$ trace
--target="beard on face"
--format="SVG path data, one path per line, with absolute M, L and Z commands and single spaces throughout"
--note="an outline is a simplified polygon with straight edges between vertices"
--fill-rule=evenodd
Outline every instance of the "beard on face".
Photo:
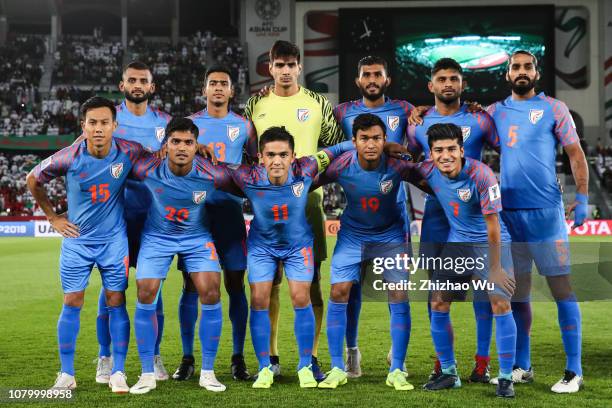
M 536 79 L 534 78 L 533 80 L 526 76 L 521 76 L 512 81 L 510 81 L 510 85 L 513 92 L 519 95 L 524 95 L 528 93 L 535 87 Z M 527 83 L 519 85 L 517 82 L 520 79 L 527 79 Z
M 462 92 L 458 92 L 452 95 L 448 96 L 447 96 L 442 93 L 436 94 L 437 99 L 443 103 L 447 105 L 449 105 L 453 103 L 458 99 L 460 98 Z
M 374 93 L 369 93 L 367 89 L 371 84 L 368 84 L 365 88 L 360 86 L 360 89 L 362 96 L 371 101 L 375 101 L 379 99 L 385 92 L 387 88 L 388 88 L 386 84 L 384 84 L 376 90 L 378 91 Z
M 128 91 L 124 91 L 124 95 L 127 100 L 133 103 L 138 104 L 149 100 L 152 94 L 149 92 L 144 92 L 142 96 L 138 97 L 131 95 Z

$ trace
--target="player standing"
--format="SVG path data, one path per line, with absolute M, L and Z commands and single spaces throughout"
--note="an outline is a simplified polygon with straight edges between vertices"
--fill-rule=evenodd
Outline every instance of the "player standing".
M 246 231 L 242 208 L 243 199 L 221 191 L 217 191 L 206 199 L 207 214 L 209 214 L 210 228 L 224 272 L 224 281 L 226 290 L 229 296 L 229 315 L 232 326 L 233 353 L 231 359 L 232 376 L 237 380 L 250 380 L 244 359 L 244 347 L 248 315 L 248 304 L 245 292 L 244 277 L 246 266 Z M 242 162 L 243 152 L 248 141 L 256 144 L 250 148 L 250 156 L 255 158 L 257 150 L 256 137 L 252 124 L 244 118 L 230 110 L 229 104 L 234 92 L 234 87 L 230 71 L 221 65 L 206 70 L 202 92 L 207 100 L 207 108 L 190 116 L 199 130 L 198 143 L 208 146 L 213 149 L 218 160 L 238 165 Z M 183 349 L 182 363 L 173 375 L 173 379 L 186 380 L 194 373 L 193 343 L 198 310 L 197 306 L 198 294 L 189 279 L 189 275 L 184 272 L 185 284 L 179 304 L 179 316 Z
M 577 191 L 575 201 L 569 206 L 568 213 L 575 211 L 575 226 L 582 225 L 587 215 L 588 201 L 588 168 L 584 153 L 580 145 L 572 117 L 564 103 L 541 93 L 536 94 L 535 86 L 540 76 L 536 57 L 527 51 L 520 50 L 513 53 L 509 60 L 506 78 L 512 89 L 511 96 L 490 106 L 488 110 L 494 120 L 500 136 L 502 201 L 504 209 L 502 215 L 514 242 L 529 244 L 513 246 L 514 265 L 517 278 L 517 292 L 512 307 L 518 330 L 515 369 L 512 374 L 514 382 L 521 383 L 534 381 L 530 355 L 530 331 L 532 318 L 529 300 L 532 264 L 534 260 L 540 274 L 545 276 L 549 287 L 557 305 L 559 325 L 567 359 L 564 377 L 552 387 L 552 391 L 558 393 L 571 393 L 579 391 L 583 381 L 581 361 L 581 317 L 580 310 L 569 279 L 570 269 L 568 239 L 563 206 L 561 189 L 556 175 L 556 150 L 560 144 L 569 157 Z
M 376 114 L 364 113 L 354 119 L 352 127 L 352 141 L 357 150 L 344 153 L 334 160 L 327 169 L 314 180 L 316 186 L 336 181 L 341 185 L 347 198 L 347 205 L 341 218 L 341 226 L 331 265 L 331 290 L 327 318 L 327 332 L 332 368 L 325 379 L 319 383 L 319 388 L 333 388 L 346 384 L 348 375 L 343 358 L 343 346 L 348 320 L 347 310 L 353 284 L 360 281 L 361 266 L 364 261 L 363 251 L 370 242 L 403 248 L 406 241 L 401 207 L 397 205 L 397 194 L 403 180 L 402 175 L 397 169 L 399 161 L 383 155 L 386 125 Z M 411 329 L 410 306 L 405 292 L 395 291 L 389 293 L 390 325 L 392 344 L 392 360 L 386 384 L 398 390 L 413 390 L 413 386 L 406 381 L 406 374 L 403 370 Z
M 363 97 L 362 99 L 343 103 L 334 108 L 334 116 L 342 128 L 346 136 L 352 135 L 353 122 L 357 116 L 366 113 L 371 113 L 379 117 L 384 123 L 386 127 L 385 133 L 388 141 L 403 144 L 408 124 L 407 120 L 414 106 L 404 100 L 392 100 L 385 96 L 385 92 L 390 85 L 391 79 L 388 74 L 388 66 L 386 61 L 382 58 L 374 56 L 366 56 L 359 61 L 357 68 L 357 76 L 355 82 Z M 346 343 L 347 353 L 346 370 L 349 378 L 355 378 L 361 376 L 361 354 L 358 347 L 358 325 L 361 306 L 361 288 L 359 282 L 353 282 L 347 308 Z M 401 210 L 406 235 L 408 240 L 410 239 L 410 223 L 406 206 L 406 191 L 402 182 L 399 187 L 397 198 L 398 204 Z
M 164 128 L 170 120 L 169 115 L 153 107 L 149 106 L 148 102 L 155 90 L 151 69 L 144 63 L 134 60 L 125 67 L 119 87 L 125 98 L 123 102 L 116 107 L 118 125 L 113 135 L 120 138 L 137 142 L 150 151 L 156 151 L 160 149 L 164 134 Z M 140 181 L 128 179 L 125 191 L 125 217 L 127 224 L 130 266 L 136 267 L 140 242 L 141 233 L 151 201 L 150 193 Z M 99 355 L 96 376 L 96 383 L 108 383 L 112 364 L 110 331 L 108 322 L 109 316 L 103 291 L 101 291 L 98 305 L 97 326 L 97 334 L 99 345 Z M 157 303 L 158 338 L 155 345 L 155 374 L 158 381 L 168 380 L 169 376 L 163 364 L 159 349 L 164 326 L 164 314 L 161 293 Z
M 516 340 L 516 327 L 511 311 L 510 301 L 514 288 L 510 237 L 504 224 L 498 216 L 502 209 L 499 185 L 491 169 L 483 163 L 470 158 L 464 158 L 463 132 L 456 124 L 433 124 L 427 131 L 431 159 L 417 164 L 416 168 L 435 194 L 450 224 L 448 240 L 440 255 L 432 259 L 445 259 L 443 267 L 441 263 L 434 268 L 433 282 L 454 284 L 470 282 L 474 279 L 487 280 L 494 283 L 494 288 L 487 290 L 496 323 L 496 343 L 499 360 L 500 372 L 496 393 L 498 397 L 514 397 L 512 370 Z M 457 373 L 453 342 L 453 333 L 450 318 L 450 308 L 455 296 L 464 297 L 464 290 L 452 291 L 442 287 L 432 291 L 431 307 L 432 313 L 430 325 L 433 342 L 441 364 L 442 374 L 431 379 L 423 388 L 431 391 L 461 387 L 461 382 Z M 455 259 L 464 261 L 447 269 L 446 259 Z M 474 293 L 475 301 L 481 301 L 479 293 Z
M 429 91 L 434 95 L 435 105 L 425 112 L 421 126 L 408 126 L 408 148 L 417 158 L 423 151 L 425 159 L 430 159 L 430 153 L 427 132 L 432 124 L 445 123 L 452 123 L 460 127 L 463 135 L 463 148 L 466 156 L 480 161 L 485 143 L 491 146 L 498 146 L 498 135 L 492 119 L 486 112 L 469 112 L 467 104 L 461 102 L 461 95 L 466 86 L 461 66 L 452 58 L 443 58 L 435 62 L 431 72 L 431 79 L 428 84 Z M 491 306 L 484 294 L 476 297 L 487 301 L 474 301 L 473 305 L 477 330 L 477 348 L 475 356 L 475 365 L 470 377 L 470 381 L 488 383 L 490 379 L 489 370 L 490 357 L 489 352 L 492 333 L 492 324 L 493 318 Z M 439 256 L 443 246 L 439 243 L 447 242 L 450 230 L 449 222 L 439 201 L 435 195 L 428 195 L 426 199 L 420 238 L 422 244 L 421 255 L 426 256 Z M 440 361 L 437 359 L 430 380 L 441 374 Z M 428 301 L 428 312 L 431 321 L 431 305 Z M 433 271 L 429 271 L 430 278 Z
M 134 166 L 132 174 L 143 182 L 152 195 L 152 201 L 142 234 L 142 245 L 137 264 L 136 274 L 138 293 L 135 316 L 135 330 L 142 367 L 142 373 L 137 383 L 129 389 L 132 394 L 144 394 L 156 388 L 156 377 L 154 373 L 154 352 L 157 335 L 156 302 L 175 254 L 180 255 L 185 269 L 197 290 L 201 304 L 200 337 L 202 352 L 202 362 L 199 385 L 212 392 L 222 392 L 227 388 L 217 380 L 213 370 L 222 328 L 222 313 L 220 299 L 220 268 L 213 239 L 207 227 L 207 212 L 204 201 L 215 191 L 215 179 L 213 165 L 200 157 L 196 158 L 198 129 L 189 118 L 175 118 L 169 122 L 165 130 L 166 136 L 163 144 L 167 146 L 167 158 L 162 160 L 150 155 L 139 160 Z
M 112 137 L 117 126 L 115 106 L 110 100 L 94 96 L 81 105 L 82 125 L 85 140 L 61 150 L 37 165 L 29 174 L 27 180 L 28 188 L 56 231 L 64 237 L 60 257 L 60 275 L 64 296 L 64 302 L 57 326 L 61 368 L 53 388 L 76 388 L 74 361 L 76 341 L 80 326 L 80 314 L 84 301 L 84 293 L 94 264 L 100 270 L 109 317 L 108 324 L 112 341 L 114 358 L 108 384 L 115 393 L 124 393 L 128 391 L 124 366 L 129 341 L 130 325 L 125 303 L 125 292 L 129 269 L 128 246 L 124 216 L 124 185 L 133 163 L 144 151 L 140 145 Z M 66 175 L 67 196 L 69 213 L 59 215 L 55 213 L 43 186 L 51 179 Z
M 326 98 L 299 85 L 298 78 L 301 73 L 300 54 L 298 47 L 290 42 L 280 40 L 275 42 L 270 51 L 269 71 L 274 80 L 274 89 L 266 95 L 257 95 L 250 98 L 245 109 L 245 117 L 253 122 L 259 137 L 271 126 L 284 126 L 295 138 L 295 152 L 297 157 L 316 154 L 318 146 L 331 146 L 344 140 L 344 136 L 333 115 L 332 106 Z M 317 379 L 323 379 L 323 374 L 319 368 L 317 357 L 318 342 L 323 314 L 323 302 L 319 280 L 321 262 L 326 259 L 327 253 L 322 204 L 322 193 L 320 189 L 308 194 L 307 217 L 314 234 L 314 274 L 311 289 L 311 299 L 316 321 L 315 340 L 313 351 L 313 370 Z M 280 273 L 271 293 L 270 313 L 272 334 L 270 347 L 272 364 L 275 375 L 281 374 L 278 353 L 278 333 Z

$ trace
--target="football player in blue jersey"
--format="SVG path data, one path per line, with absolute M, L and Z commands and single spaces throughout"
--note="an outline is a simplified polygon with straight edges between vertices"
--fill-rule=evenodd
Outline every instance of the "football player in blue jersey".
M 431 79 L 427 86 L 434 96 L 435 104 L 424 112 L 421 126 L 408 126 L 407 147 L 416 158 L 423 152 L 425 160 L 430 158 L 430 152 L 427 131 L 434 123 L 453 123 L 461 128 L 463 137 L 463 148 L 466 156 L 480 161 L 485 144 L 497 148 L 498 136 L 493 120 L 486 112 L 471 112 L 469 105 L 461 102 L 461 95 L 466 85 L 461 66 L 452 58 L 443 58 L 435 62 L 431 72 Z M 421 231 L 421 254 L 425 256 L 438 256 L 442 249 L 442 243 L 446 242 L 450 229 L 449 222 L 436 196 L 430 194 L 426 199 Z M 490 357 L 489 352 L 492 333 L 493 316 L 489 300 L 481 302 L 477 301 L 473 302 L 477 331 L 477 348 L 475 356 L 475 365 L 469 379 L 473 382 L 488 383 L 490 379 L 489 370 Z M 441 375 L 440 361 L 436 360 L 430 379 Z M 428 312 L 431 319 L 431 303 L 428 303 Z M 478 299 L 487 297 L 480 295 Z M 428 271 L 431 277 L 432 271 Z
M 175 254 L 180 255 L 185 272 L 189 273 L 191 281 L 195 287 L 201 303 L 200 337 L 202 353 L 202 362 L 199 385 L 212 392 L 222 392 L 227 388 L 217 380 L 214 371 L 214 363 L 217 353 L 223 320 L 220 299 L 220 268 L 214 243 L 208 225 L 208 215 L 205 202 L 214 192 L 216 183 L 214 166 L 211 162 L 200 157 L 196 157 L 198 128 L 189 118 L 175 118 L 167 124 L 164 144 L 167 148 L 167 158 L 162 160 L 151 154 L 140 159 L 134 166 L 132 173 L 135 178 L 140 179 L 152 195 L 152 201 L 142 234 L 142 245 L 139 255 L 136 274 L 138 297 L 134 321 L 139 353 L 142 365 L 142 373 L 137 383 L 129 389 L 132 394 L 144 394 L 156 388 L 156 378 L 154 372 L 154 352 L 158 328 L 156 316 L 156 301 Z M 240 190 L 234 189 L 233 193 L 240 194 Z
M 431 126 L 427 132 L 431 159 L 417 164 L 416 169 L 434 192 L 450 224 L 448 242 L 437 257 L 426 256 L 425 260 L 444 261 L 444 267 L 440 261 L 434 268 L 431 302 L 431 332 L 436 352 L 441 363 L 442 374 L 431 379 L 423 388 L 431 391 L 461 387 L 461 382 L 457 373 L 453 344 L 453 332 L 449 314 L 452 301 L 458 297 L 463 300 L 468 284 L 475 281 L 490 281 L 494 288 L 472 285 L 473 289 L 479 288 L 490 301 L 496 324 L 496 344 L 499 358 L 500 374 L 496 392 L 497 397 L 515 397 L 512 382 L 512 368 L 516 339 L 516 327 L 511 310 L 510 301 L 514 288 L 510 235 L 499 215 L 502 209 L 499 185 L 491 169 L 482 162 L 464 156 L 462 129 L 455 124 L 439 123 Z M 458 261 L 447 266 L 447 259 Z M 478 298 L 479 293 L 475 293 L 475 301 L 485 301 Z
M 125 394 L 128 390 L 124 366 L 128 346 L 130 327 L 125 304 L 125 293 L 129 268 L 127 235 L 124 217 L 124 190 L 126 179 L 134 163 L 145 151 L 139 144 L 112 137 L 117 126 L 115 105 L 110 101 L 99 96 L 88 100 L 81 106 L 82 126 L 85 140 L 65 148 L 37 165 L 27 177 L 28 186 L 38 204 L 45 213 L 54 229 L 64 237 L 60 258 L 60 275 L 64 296 L 64 305 L 57 325 L 61 367 L 54 388 L 76 388 L 74 361 L 76 341 L 80 325 L 80 312 L 84 302 L 84 294 L 92 269 L 95 264 L 101 274 L 106 305 L 109 315 L 108 324 L 112 341 L 114 358 L 108 383 L 113 392 Z M 66 175 L 68 213 L 56 215 L 42 185 L 52 179 Z
M 232 327 L 233 353 L 231 359 L 231 370 L 233 378 L 237 380 L 250 380 L 244 359 L 244 346 L 248 316 L 248 304 L 245 292 L 244 277 L 246 266 L 246 231 L 242 208 L 243 199 L 221 191 L 217 191 L 206 199 L 207 212 L 210 216 L 210 228 L 224 272 L 224 281 L 226 290 L 229 296 L 229 315 Z M 190 116 L 199 130 L 198 143 L 206 145 L 215 152 L 217 159 L 226 163 L 241 164 L 245 147 L 249 156 L 256 159 L 257 147 L 257 138 L 251 122 L 230 110 L 230 102 L 234 92 L 230 70 L 222 66 L 213 66 L 206 71 L 202 92 L 207 100 L 207 108 Z M 179 303 L 179 315 L 183 353 L 181 364 L 173 375 L 175 380 L 186 380 L 194 373 L 193 345 L 198 309 L 198 295 L 189 278 L 189 274 L 183 272 L 185 279 L 184 287 Z
M 308 198 L 308 191 L 318 170 L 343 151 L 351 148 L 350 142 L 333 146 L 311 156 L 295 159 L 293 136 L 282 127 L 271 127 L 262 133 L 259 139 L 259 157 L 262 165 L 218 165 L 225 171 L 225 176 L 216 179 L 218 189 L 224 189 L 228 186 L 237 186 L 251 200 L 254 215 L 247 241 L 247 253 L 248 275 L 251 291 L 251 304 L 250 325 L 252 341 L 259 364 L 259 372 L 253 388 L 270 388 L 273 382 L 270 358 L 270 348 L 271 326 L 269 313 L 270 295 L 278 265 L 281 261 L 289 284 L 291 298 L 295 313 L 295 323 L 294 327 L 299 353 L 298 374 L 301 388 L 316 388 L 317 384 L 312 371 L 312 352 L 315 330 L 315 319 L 310 297 L 310 287 L 314 276 L 313 233 L 305 214 Z
M 352 139 L 357 151 L 346 152 L 334 160 L 327 169 L 315 179 L 315 186 L 337 181 L 342 187 L 347 198 L 347 206 L 341 217 L 341 227 L 331 263 L 331 292 L 328 306 L 327 331 L 332 369 L 318 387 L 334 389 L 346 383 L 348 374 L 343 359 L 343 345 L 348 320 L 347 311 L 352 286 L 359 281 L 363 262 L 369 260 L 362 254 L 368 244 L 386 244 L 404 251 L 406 240 L 400 208 L 397 204 L 397 192 L 410 172 L 402 173 L 398 170 L 399 160 L 383 155 L 386 125 L 377 114 L 363 113 L 354 118 L 352 129 Z M 385 383 L 397 390 L 413 390 L 413 386 L 406 381 L 406 374 L 403 368 L 411 330 L 410 308 L 406 291 L 389 291 L 390 327 L 392 342 L 391 366 Z M 386 281 L 399 282 L 408 278 L 407 272 L 403 276 L 396 270 L 393 276 L 385 277 Z M 378 248 L 377 253 L 386 249 Z
M 413 105 L 403 100 L 394 100 L 385 96 L 385 92 L 390 85 L 391 79 L 388 74 L 388 64 L 383 58 L 375 56 L 366 56 L 359 61 L 357 68 L 357 75 L 355 82 L 362 95 L 362 99 L 343 103 L 334 108 L 334 116 L 342 128 L 347 138 L 351 138 L 353 122 L 357 116 L 366 113 L 371 113 L 379 117 L 385 124 L 386 141 L 403 144 L 406 134 L 408 119 L 413 109 Z M 362 375 L 360 362 L 362 357 L 358 347 L 358 325 L 361 306 L 361 290 L 359 282 L 354 282 L 351 288 L 351 294 L 348 301 L 346 335 L 346 371 L 349 378 L 355 378 Z M 406 205 L 406 190 L 402 183 L 398 189 L 397 201 L 402 213 L 405 233 L 409 240 L 410 234 L 410 222 Z M 391 350 L 388 355 L 390 363 Z
M 583 382 L 581 359 L 581 318 L 579 306 L 570 283 L 570 262 L 568 238 L 562 199 L 562 192 L 556 174 L 556 154 L 558 146 L 562 146 L 569 158 L 576 187 L 575 201 L 568 207 L 568 214 L 574 211 L 574 226 L 582 225 L 587 215 L 588 203 L 588 166 L 569 110 L 563 102 L 534 91 L 539 75 L 537 58 L 528 51 L 519 50 L 513 53 L 509 59 L 506 78 L 512 89 L 511 96 L 490 106 L 488 110 L 494 120 L 499 133 L 499 145 L 501 149 L 501 189 L 504 211 L 502 215 L 512 237 L 514 262 L 517 279 L 517 292 L 512 307 L 518 330 L 515 369 L 513 373 L 513 381 L 521 383 L 533 381 L 530 353 L 530 333 L 532 317 L 529 300 L 532 267 L 534 260 L 540 274 L 545 276 L 557 305 L 559 326 L 566 355 L 565 375 L 551 389 L 557 393 L 571 393 L 579 391 Z
M 170 119 L 169 115 L 149 105 L 149 101 L 155 90 L 151 69 L 144 63 L 134 60 L 125 67 L 119 87 L 125 98 L 123 102 L 116 107 L 118 125 L 112 136 L 137 142 L 150 151 L 159 151 L 164 135 L 164 129 Z M 130 266 L 135 268 L 140 246 L 140 237 L 151 201 L 150 194 L 144 185 L 138 180 L 128 179 L 125 191 L 125 217 L 127 224 Z M 109 316 L 103 291 L 101 291 L 98 304 L 97 327 L 97 334 L 99 345 L 99 352 L 96 376 L 96 383 L 108 383 L 110 375 L 110 368 L 112 364 L 111 347 L 111 341 L 108 322 Z M 162 362 L 159 348 L 164 326 L 164 315 L 161 294 L 157 303 L 158 337 L 155 348 L 155 374 L 158 381 L 168 380 L 169 376 Z

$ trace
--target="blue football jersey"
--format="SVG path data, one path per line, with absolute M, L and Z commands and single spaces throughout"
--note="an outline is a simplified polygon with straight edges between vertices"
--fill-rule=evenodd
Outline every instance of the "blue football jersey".
M 116 107 L 118 127 L 114 133 L 114 136 L 127 140 L 138 142 L 146 149 L 152 152 L 160 149 L 165 133 L 164 133 L 167 123 L 171 120 L 171 116 L 149 105 L 144 115 L 139 116 L 131 113 L 128 109 L 124 100 L 121 104 Z M 138 180 L 128 179 L 127 186 L 125 190 L 125 203 L 126 215 L 128 218 L 135 215 L 144 213 L 148 210 L 151 200 L 148 191 Z
M 315 185 L 321 185 L 337 181 L 342 187 L 347 200 L 347 205 L 340 219 L 343 232 L 362 236 L 369 235 L 374 239 L 381 236 L 390 237 L 400 237 L 404 235 L 403 217 L 396 198 L 403 179 L 401 175 L 393 165 L 397 160 L 387 157 L 383 154 L 379 165 L 376 169 L 369 171 L 363 169 L 359 164 L 356 149 L 342 154 L 332 162 L 328 168 L 315 179 Z
M 562 196 L 556 173 L 556 154 L 558 145 L 565 146 L 579 142 L 574 123 L 567 107 L 563 102 L 540 93 L 529 100 L 523 101 L 513 100 L 511 96 L 490 106 L 487 110 L 494 119 L 499 135 L 499 146 L 501 150 L 501 182 L 503 206 L 509 209 L 529 209 L 558 207 L 562 201 Z
M 465 158 L 464 166 L 456 178 L 451 179 L 440 172 L 431 160 L 409 165 L 414 166 L 432 189 L 440 203 L 450 224 L 450 230 L 448 242 L 488 242 L 488 236 L 486 224 L 483 215 L 502 212 L 501 192 L 495 176 L 492 170 L 482 162 L 469 158 Z M 500 216 L 499 220 L 501 227 L 501 239 L 503 243 L 512 241 Z
M 462 104 L 459 110 L 455 113 L 451 115 L 442 115 L 433 107 L 428 110 L 423 118 L 423 124 L 418 126 L 409 126 L 407 133 L 407 148 L 412 152 L 416 154 L 424 153 L 425 159 L 429 159 L 430 153 L 428 142 L 427 131 L 431 125 L 441 123 L 451 123 L 460 127 L 463 135 L 464 152 L 465 156 L 478 160 L 481 160 L 483 149 L 485 143 L 492 147 L 498 146 L 499 142 L 497 131 L 493 119 L 485 112 L 470 113 L 467 109 L 467 105 Z
M 86 141 L 66 147 L 40 163 L 33 169 L 36 179 L 41 183 L 45 183 L 54 178 L 66 175 L 66 183 L 68 207 L 68 220 L 79 227 L 80 234 L 79 238 L 69 238 L 81 243 L 97 243 L 112 240 L 116 235 L 125 234 L 124 205 L 124 189 L 127 177 L 131 170 L 134 163 L 146 153 L 142 146 L 136 143 L 113 137 L 111 150 L 106 157 L 99 159 L 91 156 L 87 150 Z
M 199 129 L 198 143 L 206 145 L 213 149 L 218 160 L 226 163 L 239 164 L 242 162 L 243 152 L 248 141 L 255 137 L 254 128 L 251 122 L 243 117 L 231 111 L 223 118 L 216 118 L 209 115 L 207 109 L 201 111 L 189 116 Z M 221 191 L 217 191 L 209 199 L 208 204 L 221 204 L 227 200 L 241 201 L 241 199 Z
M 152 195 L 152 201 L 143 230 L 143 234 L 158 236 L 165 239 L 191 237 L 209 233 L 205 205 L 207 197 L 211 195 L 215 189 L 215 175 L 218 171 L 209 161 L 199 156 L 195 157 L 191 171 L 186 176 L 177 176 L 173 174 L 168 166 L 168 159 L 161 160 L 150 154 L 135 163 L 132 173 L 133 177 L 139 179 Z

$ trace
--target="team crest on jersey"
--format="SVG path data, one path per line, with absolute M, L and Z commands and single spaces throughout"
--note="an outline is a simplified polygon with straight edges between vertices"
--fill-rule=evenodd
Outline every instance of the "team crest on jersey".
M 304 189 L 304 183 L 302 182 L 298 182 L 300 183 L 293 184 L 292 187 L 292 192 L 294 195 L 295 196 L 299 198 L 302 194 Z
M 40 164 L 40 169 L 41 171 L 48 167 L 52 162 L 52 157 L 48 157 L 47 159 L 43 160 Z
M 393 188 L 393 180 L 385 180 L 380 182 L 380 189 L 381 193 L 386 194 L 388 194 Z
M 112 177 L 116 178 L 117 179 L 120 177 L 123 171 L 123 163 L 116 163 L 111 166 L 110 170 Z
M 471 127 L 469 126 L 462 126 L 461 129 L 464 143 L 470 136 L 471 134 Z
M 531 109 L 529 113 L 529 119 L 531 123 L 535 125 L 543 116 L 544 110 L 535 109 Z
M 199 204 L 206 199 L 206 191 L 193 191 L 192 199 L 195 204 Z
M 229 126 L 227 128 L 227 135 L 231 142 L 233 142 L 238 138 L 240 133 L 240 129 L 239 127 Z
M 310 110 L 308 109 L 298 109 L 297 112 L 297 117 L 298 121 L 303 122 L 307 121 L 309 119 L 310 115 Z
M 157 139 L 160 143 L 162 142 L 165 136 L 165 128 L 161 127 L 156 127 L 155 130 L 155 135 Z
M 457 192 L 458 196 L 462 201 L 467 202 L 471 199 L 472 193 L 471 194 L 471 189 L 457 189 Z
M 399 125 L 399 116 L 387 116 L 387 124 L 391 131 L 395 131 Z

